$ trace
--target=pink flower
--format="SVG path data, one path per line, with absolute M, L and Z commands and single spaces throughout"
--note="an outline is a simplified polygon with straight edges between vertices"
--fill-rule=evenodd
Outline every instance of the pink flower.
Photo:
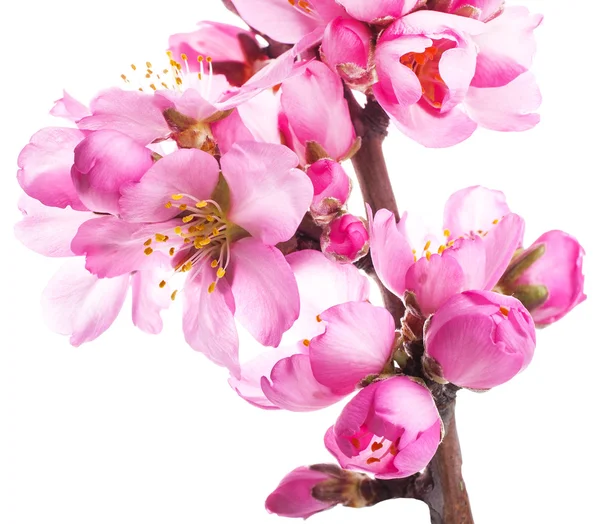
M 500 15 L 503 11 L 505 0 L 430 0 L 427 8 L 435 10 L 472 18 L 486 22 Z
M 322 62 L 313 61 L 307 64 L 301 73 L 284 81 L 282 87 L 281 104 L 291 130 L 297 139 L 310 164 L 323 157 L 339 161 L 345 158 L 352 148 L 356 139 L 355 131 L 351 121 L 347 102 L 344 97 L 342 81 Z M 323 152 L 321 158 L 310 158 L 315 155 L 310 150 L 316 147 Z
M 425 326 L 424 342 L 425 346 L 424 366 L 432 377 L 443 382 L 450 382 L 459 386 L 475 389 L 488 389 L 506 382 L 528 366 L 533 356 L 536 340 L 534 321 L 526 308 L 515 298 L 486 291 L 467 291 L 448 299 Z
M 321 35 L 328 22 L 337 17 L 345 15 L 344 9 L 334 0 L 231 0 L 244 21 L 250 26 L 267 35 L 278 42 L 287 43 L 295 43 L 308 34 L 317 30 Z
M 232 86 L 242 86 L 268 59 L 261 49 L 254 34 L 249 31 L 231 25 L 208 21 L 198 22 L 198 29 L 192 32 L 172 35 L 169 39 L 169 48 L 175 58 L 183 55 L 193 58 L 200 56 L 211 58 L 213 70 L 216 75 L 224 75 Z M 196 59 L 188 63 L 192 72 L 200 72 L 199 63 Z
M 325 31 L 320 51 L 322 60 L 335 72 L 339 74 L 346 84 L 353 88 L 361 90 L 370 86 L 373 82 L 372 74 L 374 70 L 374 38 L 370 28 L 365 24 L 356 20 L 339 17 L 328 24 Z
M 334 306 L 352 301 L 365 301 L 369 295 L 369 282 L 353 265 L 341 265 L 327 260 L 322 253 L 311 249 L 292 253 L 286 257 L 298 284 L 300 299 L 300 314 L 292 328 L 285 333 L 282 343 L 278 348 L 265 351 L 263 347 L 246 344 L 244 348 L 252 358 L 242 364 L 241 379 L 231 375 L 229 382 L 240 396 L 252 404 L 265 409 L 285 409 L 293 411 L 309 411 L 324 408 L 342 399 L 344 395 L 333 392 L 331 388 L 317 381 L 313 373 L 309 352 L 310 340 L 325 332 L 328 324 L 321 316 L 323 311 Z
M 327 159 L 322 159 L 310 165 L 307 171 L 307 174 L 313 184 L 314 192 L 313 200 L 310 207 L 311 212 L 314 218 L 321 221 L 326 221 L 339 211 L 344 207 L 350 195 L 351 187 L 351 181 L 341 165 L 337 162 Z
M 218 364 L 228 367 L 234 375 L 239 376 L 238 340 L 234 317 L 262 344 L 276 346 L 298 315 L 299 299 L 292 271 L 275 244 L 288 240 L 295 232 L 312 199 L 312 185 L 304 173 L 296 169 L 297 157 L 284 146 L 242 142 L 234 145 L 221 159 L 222 179 L 219 174 L 219 165 L 213 156 L 195 149 L 178 150 L 157 161 L 138 182 L 121 188 L 120 210 L 121 220 L 108 216 L 91 220 L 82 225 L 72 243 L 75 254 L 86 255 L 87 270 L 101 277 L 113 277 L 159 264 L 171 257 L 176 272 L 189 273 L 184 289 L 184 334 L 188 343 Z
M 584 250 L 575 238 L 561 231 L 553 230 L 544 234 L 514 260 L 499 283 L 499 288 L 505 293 L 516 297 L 526 306 L 538 326 L 548 325 L 560 319 L 586 298 L 583 289 L 584 278 L 582 268 Z
M 318 512 L 326 510 L 336 505 L 338 502 L 323 502 L 313 497 L 313 490 L 319 483 L 327 482 L 331 477 L 326 473 L 312 469 L 308 467 L 300 467 L 295 469 L 284 477 L 274 492 L 270 494 L 266 501 L 265 506 L 269 513 L 274 513 L 280 516 L 305 519 Z
M 376 24 L 388 22 L 401 17 L 409 13 L 423 4 L 422 0 L 379 0 L 375 2 L 371 2 L 362 0 L 338 0 L 338 3 L 342 5 L 350 15 L 359 20 Z
M 444 217 L 444 239 L 436 241 L 434 235 L 427 235 L 419 257 L 419 250 L 411 248 L 410 233 L 405 215 L 397 224 L 393 213 L 382 209 L 369 218 L 371 254 L 375 269 L 385 286 L 401 298 L 407 290 L 415 293 L 423 315 L 431 314 L 453 295 L 469 289 L 492 290 L 507 267 L 514 253 L 521 246 L 525 222 L 517 215 L 510 212 L 502 193 L 477 186 L 462 190 L 452 195 L 447 202 Z
M 376 66 L 379 82 L 372 87 L 376 98 L 402 132 L 427 147 L 448 147 L 469 138 L 478 125 L 498 131 L 520 131 L 530 129 L 538 123 L 540 116 L 532 113 L 542 101 L 532 74 L 528 72 L 535 48 L 533 32 L 543 17 L 530 14 L 526 8 L 507 8 L 502 15 L 486 23 L 464 17 L 431 11 L 420 11 L 403 17 L 390 26 L 379 39 L 376 52 Z
M 334 426 L 329 429 L 325 436 L 325 445 L 336 458 L 343 468 L 363 470 L 374 474 L 379 478 L 398 478 L 407 477 L 423 469 L 433 457 L 442 438 L 442 422 L 430 392 L 426 387 L 408 377 L 398 376 L 381 381 L 375 382 L 363 389 L 347 404 Z
M 321 238 L 321 248 L 324 254 L 333 260 L 343 263 L 352 263 L 366 255 L 369 248 L 369 236 L 364 219 L 355 216 L 348 213 L 342 213 L 327 224 L 323 231 Z

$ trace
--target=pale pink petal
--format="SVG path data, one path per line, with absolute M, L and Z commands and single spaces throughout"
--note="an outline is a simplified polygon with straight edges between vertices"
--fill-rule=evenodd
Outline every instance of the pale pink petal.
M 277 248 L 265 245 L 255 238 L 245 238 L 234 243 L 231 247 L 231 258 L 226 277 L 230 284 L 236 306 L 235 318 L 263 345 L 276 346 L 280 343 L 283 333 L 289 329 L 298 317 L 300 307 L 297 286 L 293 273 L 283 255 Z
M 345 395 L 336 395 L 327 387 L 319 383 L 314 377 L 309 356 L 304 354 L 298 354 L 280 360 L 275 364 L 270 374 L 270 378 L 262 377 L 261 384 L 264 394 L 272 403 L 280 408 L 297 412 L 304 412 L 317 410 L 331 405 L 342 399 Z
M 191 118 L 199 122 L 204 121 L 219 111 L 210 101 L 203 97 L 197 89 L 189 88 L 181 92 L 177 90 L 164 89 L 156 92 L 155 95 L 156 103 L 163 111 L 167 109 L 174 109 L 179 113 Z M 228 88 L 230 87 L 225 78 L 221 76 L 220 83 L 222 88 Z M 219 96 L 224 89 L 214 89 L 210 91 Z M 212 80 L 214 84 L 218 77 L 214 75 Z
M 542 100 L 539 88 L 532 73 L 527 71 L 503 87 L 488 88 L 470 88 L 465 99 L 465 107 L 469 116 L 481 126 L 498 131 L 522 131 L 530 129 L 539 123 L 540 115 L 534 112 L 540 105 Z
M 441 113 L 445 113 L 463 101 L 468 90 L 475 71 L 477 52 L 475 45 L 469 40 L 464 40 L 459 42 L 460 46 L 444 51 L 439 62 L 439 72 L 448 90 L 440 109 Z
M 222 157 L 221 164 L 224 177 L 230 188 L 231 204 L 227 219 L 243 228 L 266 244 L 272 245 L 288 240 L 295 232 L 310 204 L 313 194 L 312 184 L 305 173 L 295 168 L 298 163 L 297 156 L 285 146 L 250 142 L 242 142 L 234 145 L 229 152 Z
M 406 289 L 415 292 L 422 313 L 427 316 L 435 312 L 439 306 L 454 294 L 464 290 L 465 276 L 458 261 L 444 252 L 441 256 L 437 254 L 431 255 L 429 259 L 422 257 L 410 267 L 406 275 Z
M 83 266 L 83 260 L 79 258 L 70 260 L 64 264 L 49 282 L 42 296 L 42 303 L 45 319 L 51 329 L 65 335 L 70 335 L 70 343 L 75 346 L 95 339 L 110 327 L 116 318 L 124 302 L 129 285 L 130 274 L 115 278 L 100 279 L 88 272 Z
M 370 245 L 371 255 L 376 273 L 386 287 L 398 296 L 402 297 L 406 288 L 405 280 L 407 271 L 414 262 L 414 255 L 406 237 L 403 233 L 403 227 L 402 222 L 396 223 L 396 219 L 393 213 L 385 209 L 379 210 L 373 219 L 371 208 L 368 208 L 370 231 Z
M 212 155 L 196 149 L 180 149 L 158 160 L 145 174 L 139 183 L 133 184 L 123 189 L 119 205 L 121 216 L 128 221 L 143 222 L 158 222 L 172 218 L 181 213 L 177 205 L 184 203 L 190 206 L 194 206 L 196 202 L 188 197 L 178 200 L 169 209 L 164 205 L 171 200 L 172 195 L 190 195 L 198 201 L 210 198 L 218 182 L 219 170 L 218 163 Z
M 486 270 L 486 250 L 483 239 L 478 236 L 472 237 L 460 238 L 455 241 L 452 247 L 444 251 L 443 257 L 452 257 L 457 261 L 462 269 L 463 275 L 463 285 L 460 291 L 476 289 L 484 289 L 489 279 Z
M 291 128 L 300 141 L 304 146 L 309 141 L 317 142 L 328 154 L 332 159 L 339 160 L 343 158 L 350 149 L 356 138 L 354 127 L 351 121 L 347 102 L 344 97 L 343 90 L 343 84 L 338 75 L 334 73 L 322 62 L 313 61 L 306 67 L 302 73 L 284 81 L 282 87 L 281 103 Z
M 375 1 L 355 0 L 338 0 L 338 3 L 345 7 L 349 14 L 355 18 L 367 22 L 374 22 L 390 18 L 398 18 L 409 13 L 418 6 L 421 0 L 379 0 Z
M 15 234 L 20 241 L 31 250 L 49 257 L 62 257 L 73 256 L 70 245 L 81 224 L 96 215 L 90 212 L 75 211 L 70 208 L 63 209 L 45 206 L 38 201 L 27 196 L 23 195 L 19 201 L 19 207 L 25 218 L 15 225 Z
M 168 308 L 171 302 L 170 297 L 170 289 L 166 286 L 162 288 L 158 285 L 164 278 L 165 272 L 155 268 L 134 272 L 131 279 L 132 293 L 132 317 L 134 325 L 146 333 L 157 334 L 162 331 L 163 324 L 161 316 L 161 311 Z
M 157 139 L 168 137 L 171 132 L 153 95 L 135 91 L 125 91 L 118 88 L 111 88 L 98 95 L 90 104 L 92 115 L 84 118 L 78 122 L 79 129 L 93 130 L 110 129 L 118 131 L 130 137 L 145 146 Z
M 73 122 L 76 122 L 82 118 L 89 115 L 90 113 L 89 109 L 83 104 L 74 98 L 65 91 L 63 89 L 63 98 L 56 101 L 54 106 L 50 111 L 51 115 L 64 118 Z
M 542 15 L 531 15 L 526 7 L 517 6 L 505 8 L 501 15 L 486 23 L 486 31 L 474 37 L 479 50 L 477 58 L 477 69 L 472 83 L 473 87 L 482 88 L 503 86 L 512 81 L 531 67 L 533 57 L 536 47 L 533 31 L 538 27 L 542 20 Z
M 403 478 L 411 475 L 416 471 L 422 470 L 431 460 L 435 454 L 440 443 L 442 432 L 442 424 L 441 420 L 437 420 L 430 428 L 420 433 L 417 438 L 401 449 L 401 452 L 393 459 L 394 466 L 397 470 L 395 477 Z M 402 446 L 402 439 L 400 444 Z
M 271 90 L 265 90 L 246 102 L 240 105 L 237 110 L 243 124 L 249 131 L 255 141 L 281 144 L 281 138 L 278 126 L 278 115 L 280 108 L 280 90 L 275 93 Z
M 77 129 L 52 127 L 42 129 L 35 134 L 21 152 L 18 158 L 19 170 L 17 174 L 18 182 L 27 194 L 48 206 L 63 208 L 69 206 L 79 210 L 86 210 L 78 195 L 71 179 L 71 169 L 74 159 L 74 149 L 83 139 L 85 135 Z
M 168 265 L 169 261 L 169 256 L 159 251 L 155 251 L 149 256 L 145 254 L 145 241 L 152 238 L 157 231 L 156 227 L 151 224 L 141 224 L 129 223 L 112 216 L 105 216 L 89 220 L 80 226 L 71 244 L 72 253 L 86 256 L 86 269 L 101 278 L 113 277 L 125 274 L 138 270 L 150 269 L 157 266 Z M 163 229 L 167 229 L 165 222 Z
M 219 282 L 212 294 L 207 290 L 214 279 L 213 272 L 208 261 L 202 265 L 197 265 L 194 273 L 188 276 L 183 292 L 184 298 L 183 329 L 186 341 L 195 350 L 201 352 L 216 364 L 227 368 L 235 378 L 241 378 L 238 351 L 239 341 L 233 316 L 235 309 L 234 302 L 228 282 L 224 280 Z
M 213 135 L 217 142 L 221 154 L 227 153 L 236 142 L 251 141 L 255 139 L 242 120 L 237 110 L 234 110 L 229 116 L 212 124 L 211 128 Z
M 359 382 L 368 375 L 380 373 L 388 361 L 392 352 L 395 333 L 394 319 L 386 309 L 373 306 L 366 302 L 351 302 L 328 309 L 320 315 L 326 326 L 325 334 L 313 338 L 309 348 L 311 364 L 315 378 L 321 383 L 341 395 L 348 394 L 354 390 Z
M 505 196 L 501 191 L 493 190 L 480 186 L 472 186 L 453 193 L 447 201 L 444 210 L 444 228 L 450 232 L 449 238 L 453 239 L 464 235 L 468 235 L 479 230 L 488 231 L 495 221 L 510 213 Z

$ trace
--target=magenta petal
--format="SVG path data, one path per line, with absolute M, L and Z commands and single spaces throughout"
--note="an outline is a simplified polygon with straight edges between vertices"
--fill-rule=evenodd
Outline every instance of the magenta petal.
M 90 113 L 89 109 L 83 104 L 74 98 L 65 91 L 63 89 L 63 98 L 57 100 L 50 112 L 51 115 L 64 118 L 71 121 L 76 122 L 82 118 L 89 115 Z
M 82 223 L 96 216 L 89 212 L 76 211 L 69 208 L 63 209 L 45 206 L 36 200 L 24 195 L 19 202 L 19 207 L 25 217 L 15 225 L 15 233 L 18 239 L 31 250 L 49 257 L 63 257 L 72 256 L 71 243 L 79 228 Z
M 395 335 L 394 319 L 386 309 L 373 306 L 367 302 L 349 302 L 329 309 L 320 315 L 321 319 L 327 323 L 325 333 L 312 339 L 309 350 L 311 365 L 316 379 L 340 395 L 348 394 L 354 390 L 359 382 L 368 375 L 380 373 L 388 361 L 392 352 Z
M 50 127 L 42 129 L 33 135 L 29 143 L 24 147 L 19 156 L 18 161 L 19 170 L 17 174 L 18 182 L 27 194 L 48 206 L 64 208 L 70 206 L 78 210 L 86 210 L 77 193 L 71 179 L 71 168 L 73 164 L 75 147 L 82 141 L 85 135 L 78 129 Z
M 396 223 L 395 215 L 386 209 L 379 210 L 373 219 L 371 209 L 368 207 L 370 231 L 370 244 L 371 254 L 375 270 L 384 285 L 398 296 L 402 297 L 406 288 L 405 281 L 407 271 L 414 262 L 414 255 L 406 237 L 403 232 L 403 227 L 401 222 Z
M 411 475 L 418 471 L 422 470 L 432 459 L 435 454 L 440 443 L 442 432 L 442 422 L 438 419 L 430 428 L 419 434 L 417 438 L 406 446 L 402 448 L 400 453 L 394 458 L 394 465 L 398 473 L 391 478 L 398 477 L 403 478 Z
M 213 272 L 208 261 L 201 265 L 197 265 L 194 273 L 188 276 L 184 289 L 184 302 L 183 329 L 186 341 L 194 350 L 201 352 L 216 364 L 225 367 L 237 378 L 241 378 L 239 359 L 238 354 L 239 340 L 233 316 L 235 309 L 233 298 L 228 282 L 224 280 L 218 283 L 213 292 L 209 293 L 208 288 L 214 282 Z
M 488 231 L 495 221 L 511 212 L 506 202 L 505 195 L 500 191 L 488 189 L 482 186 L 472 186 L 456 192 L 451 195 L 447 201 L 444 210 L 444 228 L 450 231 L 450 238 L 457 238 L 464 235 L 468 235 L 479 230 Z
M 171 302 L 170 297 L 170 291 L 167 286 L 162 288 L 158 285 L 163 279 L 164 275 L 164 271 L 153 268 L 152 269 L 135 272 L 132 276 L 131 282 L 132 290 L 132 317 L 134 325 L 146 333 L 157 334 L 162 331 L 163 324 L 161 316 L 161 311 L 168 308 Z
M 406 288 L 416 293 L 421 312 L 426 316 L 432 314 L 444 302 L 454 294 L 463 291 L 465 279 L 463 271 L 458 261 L 444 252 L 442 256 L 435 254 L 431 255 L 429 260 L 425 257 L 421 258 L 409 268 L 406 277 Z
M 394 18 L 398 18 L 411 12 L 421 2 L 418 0 L 379 0 L 372 2 L 361 0 L 338 0 L 338 3 L 342 5 L 353 18 L 367 22 L 375 22 L 383 19 Z
M 184 203 L 191 207 L 198 201 L 210 198 L 218 182 L 219 170 L 218 164 L 214 157 L 203 151 L 195 149 L 180 149 L 164 157 L 155 163 L 145 174 L 138 183 L 132 184 L 124 188 L 119 204 L 121 216 L 128 221 L 139 222 L 158 222 L 170 219 L 179 214 L 178 204 Z M 169 208 L 165 207 L 166 203 L 170 201 L 173 195 L 191 195 L 196 201 L 185 197 Z
M 336 395 L 327 387 L 319 383 L 314 377 L 312 370 L 309 356 L 304 354 L 298 354 L 280 360 L 275 364 L 270 374 L 270 379 L 263 377 L 261 381 L 262 390 L 267 398 L 275 405 L 283 409 L 298 412 L 304 412 L 316 410 L 332 405 L 342 399 L 344 395 Z
M 226 275 L 235 299 L 236 309 L 235 317 L 262 345 L 277 346 L 280 342 L 283 334 L 298 317 L 300 307 L 297 286 L 293 273 L 281 252 L 276 248 L 265 245 L 253 238 L 245 238 L 234 243 L 231 247 L 231 258 Z
M 252 142 L 242 142 L 234 145 L 229 152 L 222 157 L 221 164 L 224 177 L 230 188 L 231 204 L 227 219 L 243 228 L 266 244 L 271 245 L 288 240 L 295 232 L 310 204 L 313 194 L 312 184 L 305 173 L 295 168 L 298 163 L 298 157 L 285 146 Z
M 70 343 L 75 346 L 95 339 L 110 327 L 116 318 L 124 302 L 129 285 L 130 278 L 129 274 L 116 278 L 100 279 L 85 270 L 82 259 L 72 259 L 65 263 L 49 282 L 42 296 L 42 305 L 46 321 L 52 330 L 62 334 L 70 335 Z
M 81 119 L 78 123 L 79 129 L 92 130 L 108 129 L 118 131 L 128 136 L 141 144 L 146 145 L 157 139 L 169 136 L 171 132 L 163 116 L 162 111 L 154 96 L 136 91 L 125 91 L 118 88 L 111 88 L 98 95 L 90 104 L 92 115 Z
M 211 129 L 218 144 L 220 153 L 223 154 L 227 153 L 236 142 L 253 141 L 254 137 L 243 122 L 238 111 L 234 110 L 229 116 L 212 124 Z

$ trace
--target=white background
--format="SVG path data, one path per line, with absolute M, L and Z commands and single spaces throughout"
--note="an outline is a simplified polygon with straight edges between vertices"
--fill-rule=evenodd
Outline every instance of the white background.
M 16 204 L 20 191 L 15 178 L 17 154 L 36 130 L 54 121 L 45 115 L 65 87 L 86 102 L 99 89 L 117 83 L 130 62 L 159 57 L 170 33 L 192 30 L 198 19 L 235 20 L 216 0 L 166 2 L 130 0 L 77 1 L 57 0 L 5 3 L 0 14 L 2 61 L 0 109 L 2 217 L 0 380 L 0 522 L 8 524 L 59 522 L 65 524 L 276 522 L 279 518 L 265 513 L 262 502 L 284 474 L 299 465 L 332 460 L 321 444 L 324 431 L 334 421 L 342 405 L 312 414 L 264 412 L 245 404 L 226 384 L 226 373 L 186 346 L 180 331 L 180 313 L 175 306 L 166 316 L 166 328 L 161 336 L 147 336 L 131 326 L 127 305 L 115 325 L 98 340 L 76 349 L 44 327 L 38 296 L 61 261 L 45 259 L 19 245 L 11 230 L 19 215 Z M 521 1 L 547 18 L 537 32 L 539 49 L 534 68 L 543 91 L 542 122 L 535 130 L 517 135 L 480 131 L 465 143 L 447 150 L 427 150 L 394 132 L 385 144 L 400 205 L 440 222 L 443 203 L 452 191 L 477 183 L 504 190 L 513 209 L 526 218 L 528 243 L 548 229 L 559 228 L 576 235 L 586 248 L 587 301 L 559 323 L 539 333 L 537 354 L 529 369 L 508 384 L 486 394 L 460 393 L 458 419 L 464 458 L 464 474 L 478 524 L 600 522 L 598 514 L 597 376 L 600 363 L 597 331 L 598 307 L 598 144 L 597 6 L 594 2 Z M 418 524 L 429 522 L 426 507 L 415 501 L 391 501 L 366 510 L 337 509 L 312 517 L 314 524 L 332 522 L 356 523 L 371 519 Z

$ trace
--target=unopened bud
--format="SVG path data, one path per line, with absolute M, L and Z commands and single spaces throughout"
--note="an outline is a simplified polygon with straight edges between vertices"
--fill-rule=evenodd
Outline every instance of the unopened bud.
M 313 184 L 314 194 L 310 209 L 314 218 L 321 223 L 329 222 L 342 208 L 346 203 L 349 197 L 351 189 L 351 183 L 349 177 L 339 163 L 329 159 L 322 159 L 312 164 L 307 171 L 307 174 Z
M 339 215 L 326 226 L 321 237 L 321 248 L 324 254 L 332 260 L 344 263 L 353 263 L 367 254 L 369 247 L 369 235 L 365 223 L 363 219 L 347 213 Z

